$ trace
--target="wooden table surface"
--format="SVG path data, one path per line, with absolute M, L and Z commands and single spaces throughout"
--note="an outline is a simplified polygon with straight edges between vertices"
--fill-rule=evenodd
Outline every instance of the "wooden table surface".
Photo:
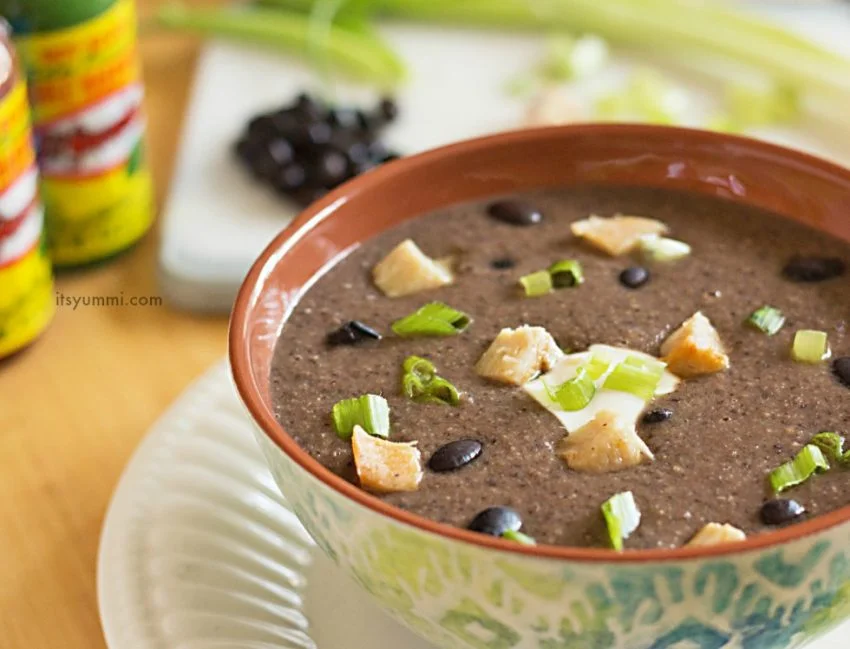
M 95 567 L 100 528 L 110 496 L 123 468 L 143 434 L 188 383 L 225 354 L 227 319 L 198 317 L 160 307 L 100 307 L 60 308 L 50 329 L 31 349 L 0 365 L 0 648 L 5 649 L 100 649 L 105 646 L 96 607 Z M 198 50 L 197 40 L 144 29 L 141 39 L 149 119 L 149 158 L 156 181 L 158 206 L 166 195 Z M 155 296 L 156 231 L 131 252 L 101 268 L 59 277 L 56 288 L 68 296 L 110 295 Z M 143 21 L 161 0 L 137 0 Z

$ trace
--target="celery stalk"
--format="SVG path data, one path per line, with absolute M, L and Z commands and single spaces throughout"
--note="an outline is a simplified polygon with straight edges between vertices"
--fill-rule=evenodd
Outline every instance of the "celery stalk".
M 754 67 L 780 81 L 827 94 L 850 94 L 850 61 L 782 29 L 721 8 L 686 4 L 678 0 L 375 0 L 375 9 L 381 15 L 407 19 L 481 27 L 550 31 L 554 29 L 595 33 L 613 42 L 681 55 L 687 51 L 698 51 L 720 55 Z M 301 9 L 309 4 L 307 0 L 259 0 L 265 4 Z
M 257 8 L 241 9 L 189 8 L 179 4 L 169 4 L 161 8 L 156 17 L 162 27 L 218 36 L 264 46 L 289 54 L 307 56 L 313 53 L 317 46 L 321 49 L 322 65 L 326 62 L 333 67 L 352 76 L 389 87 L 402 80 L 405 74 L 403 64 L 378 38 L 370 34 L 348 30 L 337 25 L 328 25 L 326 38 L 317 43 L 308 17 L 295 13 L 286 13 L 279 10 Z

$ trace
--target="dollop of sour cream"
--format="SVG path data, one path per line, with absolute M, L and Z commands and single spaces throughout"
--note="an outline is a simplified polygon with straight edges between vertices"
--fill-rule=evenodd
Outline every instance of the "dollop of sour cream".
M 550 371 L 523 385 L 525 391 L 558 419 L 568 432 L 572 432 L 580 428 L 595 418 L 597 414 L 603 411 L 612 411 L 618 413 L 622 419 L 636 424 L 648 402 L 633 394 L 602 387 L 607 377 L 619 363 L 631 356 L 658 361 L 654 356 L 626 348 L 597 344 L 590 347 L 587 351 L 564 356 Z M 552 389 L 575 377 L 578 369 L 587 363 L 594 356 L 610 361 L 608 368 L 594 383 L 598 389 L 588 406 L 576 411 L 566 411 L 550 398 L 546 386 Z M 665 369 L 656 388 L 655 397 L 673 393 L 681 380 Z

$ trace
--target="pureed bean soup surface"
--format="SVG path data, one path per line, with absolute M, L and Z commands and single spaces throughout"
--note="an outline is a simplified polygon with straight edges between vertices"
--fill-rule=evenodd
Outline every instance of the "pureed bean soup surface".
M 580 546 L 608 546 L 600 505 L 614 493 L 632 491 L 643 518 L 625 548 L 678 547 L 709 522 L 730 523 L 750 534 L 767 529 L 760 519 L 760 508 L 771 496 L 767 474 L 797 453 L 819 431 L 850 432 L 850 392 L 831 372 L 830 363 L 806 364 L 790 360 L 793 335 L 800 328 L 826 331 L 835 358 L 850 354 L 847 326 L 850 289 L 846 276 L 816 283 L 795 283 L 783 277 L 781 270 L 795 254 L 850 259 L 850 245 L 774 215 L 716 199 L 659 190 L 583 186 L 522 194 L 545 215 L 537 226 L 517 227 L 494 220 L 485 211 L 491 201 L 452 206 L 410 221 L 365 243 L 319 280 L 302 299 L 277 342 L 271 377 L 277 418 L 298 443 L 327 468 L 357 484 L 350 444 L 336 435 L 329 416 L 336 401 L 368 393 L 385 395 L 391 409 L 392 441 L 417 441 L 426 471 L 418 490 L 381 496 L 389 503 L 435 520 L 464 528 L 478 512 L 492 506 L 510 506 L 522 515 L 524 532 L 545 543 Z M 666 422 L 638 424 L 638 433 L 656 456 L 653 461 L 612 473 L 589 474 L 570 470 L 554 451 L 566 432 L 557 419 L 520 388 L 488 381 L 476 375 L 475 364 L 502 328 L 527 324 L 545 326 L 565 351 L 582 351 L 595 342 L 627 347 L 658 356 L 660 342 L 698 309 L 707 315 L 718 331 L 731 361 L 727 371 L 683 381 L 673 394 L 656 399 L 648 409 L 669 408 L 673 414 Z M 609 216 L 617 213 L 643 215 L 666 222 L 672 236 L 693 246 L 686 259 L 648 265 L 652 278 L 638 289 L 625 288 L 617 276 L 636 261 L 633 256 L 609 257 L 570 235 L 570 223 L 593 214 Z M 372 267 L 407 237 L 433 258 L 456 256 L 455 284 L 400 298 L 386 298 L 372 283 Z M 426 356 L 463 393 L 460 406 L 415 403 L 400 395 L 401 363 L 410 355 Z M 389 324 L 431 301 L 442 301 L 471 315 L 474 324 L 454 337 L 401 339 L 392 335 Z M 810 517 L 850 503 L 850 474 L 836 468 L 782 494 L 801 503 Z M 584 270 L 585 283 L 538 298 L 525 297 L 516 280 L 562 259 L 579 259 Z M 426 460 L 443 444 L 467 437 L 483 442 L 482 456 L 455 472 L 433 473 Z M 361 321 L 384 333 L 384 340 L 353 346 L 328 347 L 325 335 L 351 319 Z M 771 337 L 743 324 L 749 315 L 763 304 L 779 307 L 788 319 L 780 332 Z

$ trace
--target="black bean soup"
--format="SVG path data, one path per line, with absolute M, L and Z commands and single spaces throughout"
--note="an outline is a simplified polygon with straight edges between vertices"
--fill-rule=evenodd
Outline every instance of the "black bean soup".
M 304 449 L 330 470 L 358 485 L 351 443 L 336 433 L 331 416 L 335 403 L 365 394 L 382 395 L 389 405 L 390 442 L 417 442 L 423 475 L 415 489 L 379 494 L 390 504 L 440 522 L 498 535 L 520 529 L 539 543 L 603 547 L 610 543 L 600 505 L 616 493 L 631 492 L 642 519 L 625 544 L 626 549 L 683 546 L 708 523 L 729 524 L 750 535 L 850 504 L 850 477 L 838 452 L 821 454 L 831 468 L 805 473 L 798 484 L 780 490 L 771 485 L 770 473 L 801 454 L 818 432 L 850 433 L 850 285 L 844 272 L 850 245 L 770 213 L 711 198 L 663 190 L 584 186 L 536 192 L 450 207 L 419 217 L 368 241 L 336 265 L 303 296 L 277 342 L 271 376 L 277 419 Z M 503 328 L 535 325 L 546 329 L 565 353 L 580 352 L 595 344 L 607 344 L 659 356 L 662 342 L 696 312 L 703 312 L 716 330 L 728 357 L 728 369 L 682 379 L 675 391 L 650 401 L 636 423 L 637 432 L 655 458 L 605 472 L 573 470 L 557 451 L 568 430 L 520 387 L 480 376 L 475 367 Z M 670 237 L 690 245 L 690 254 L 671 260 L 649 261 L 634 250 L 613 256 L 571 233 L 571 224 L 592 214 L 608 217 L 617 214 L 638 214 L 667 224 Z M 453 258 L 454 278 L 450 285 L 389 298 L 373 282 L 372 269 L 405 239 L 411 239 L 431 259 Z M 444 302 L 473 320 L 454 336 L 401 336 L 394 334 L 390 325 L 430 302 Z M 441 378 L 458 390 L 458 399 L 424 403 L 402 394 L 402 364 L 411 356 L 427 358 Z M 560 260 L 578 261 L 583 280 L 530 298 L 517 281 Z M 820 362 L 798 362 L 791 353 L 798 330 L 825 332 L 832 355 Z M 767 304 L 780 311 L 785 321 L 773 336 L 747 322 L 753 312 Z

